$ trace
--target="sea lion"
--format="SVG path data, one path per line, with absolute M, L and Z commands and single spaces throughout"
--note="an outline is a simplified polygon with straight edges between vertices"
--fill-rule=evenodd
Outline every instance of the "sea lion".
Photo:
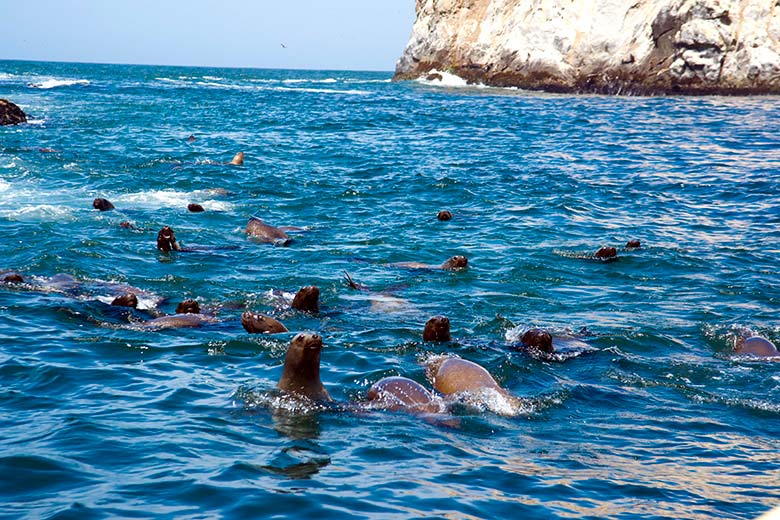
M 116 306 L 121 306 L 126 307 L 137 308 L 138 304 L 138 300 L 137 296 L 133 293 L 129 293 L 116 297 L 109 305 Z
M 530 329 L 524 333 L 521 339 L 523 346 L 537 349 L 541 352 L 550 354 L 554 352 L 552 337 L 550 333 L 542 329 Z
M 189 203 L 187 207 L 188 211 L 193 212 L 203 212 L 205 211 L 202 205 L 195 203 Z
M 242 314 L 241 319 L 242 325 L 247 332 L 252 333 L 267 333 L 271 334 L 288 332 L 288 329 L 281 323 L 273 318 L 262 314 L 252 313 L 248 311 Z
M 187 137 L 186 140 L 188 143 L 194 142 L 196 139 L 194 135 L 191 135 Z
M 141 324 L 142 328 L 149 329 L 190 328 L 196 328 L 206 323 L 213 323 L 218 320 L 211 316 L 205 315 L 200 313 L 200 305 L 194 300 L 187 299 L 179 303 L 176 309 L 176 314 L 156 318 L 145 322 Z
M 455 397 L 471 405 L 487 408 L 495 413 L 509 416 L 518 414 L 525 408 L 523 400 L 512 395 L 498 384 L 486 369 L 475 363 L 457 357 L 439 356 L 428 360 L 426 368 L 426 374 L 433 384 L 435 389 L 444 396 Z
M 199 314 L 201 311 L 200 307 L 197 301 L 190 299 L 186 299 L 188 300 L 184 300 L 178 304 L 176 310 L 175 309 L 176 314 L 185 314 L 189 313 L 194 314 Z
M 423 340 L 431 342 L 444 342 L 451 341 L 450 328 L 450 322 L 448 318 L 444 316 L 434 316 L 428 320 L 425 326 L 423 334 Z
M 486 389 L 492 389 L 503 395 L 509 395 L 507 391 L 501 387 L 484 367 L 475 363 L 456 357 L 445 356 L 439 359 L 435 359 L 426 367 L 428 376 L 437 391 L 444 395 L 451 395 L 463 392 L 474 392 Z
M 468 265 L 468 261 L 466 257 L 461 255 L 457 255 L 452 257 L 440 265 L 425 264 L 417 262 L 405 262 L 390 264 L 396 267 L 400 267 L 414 269 L 430 269 L 455 270 L 459 270 L 466 269 Z
M 320 357 L 322 346 L 322 337 L 312 333 L 299 333 L 292 340 L 286 354 L 282 376 L 277 385 L 278 388 L 284 391 L 318 401 L 331 401 L 332 399 L 320 380 Z
M 106 211 L 111 210 L 116 208 L 111 202 L 104 198 L 95 198 L 92 204 L 94 209 L 101 211 Z
M 244 152 L 238 152 L 233 158 L 230 162 L 229 164 L 234 165 L 243 165 L 244 161 Z
M 593 256 L 594 258 L 602 260 L 612 260 L 617 258 L 617 250 L 615 247 L 607 246 L 603 246 L 595 252 Z
M 20 274 L 13 272 L 12 273 L 6 274 L 3 276 L 2 281 L 6 283 L 24 283 L 24 278 Z
M 641 244 L 640 240 L 634 240 L 629 240 L 626 244 L 625 248 L 628 249 L 633 249 L 640 248 Z
M 437 215 L 437 219 L 440 221 L 448 221 L 452 219 L 452 214 L 450 211 L 446 210 L 440 210 Z
M 319 289 L 315 286 L 305 286 L 297 292 L 292 302 L 291 307 L 304 312 L 317 313 L 319 312 Z
M 260 219 L 254 216 L 249 219 L 245 232 L 252 237 L 262 242 L 273 243 L 276 245 L 288 246 L 293 240 L 281 229 L 267 224 Z
M 158 232 L 157 241 L 157 249 L 163 252 L 180 251 L 181 248 L 176 239 L 173 229 L 166 225 Z
M 749 355 L 759 357 L 776 357 L 780 356 L 780 353 L 775 345 L 768 339 L 758 336 L 754 336 L 738 340 L 737 344 L 735 348 L 735 353 L 739 355 Z
M 392 411 L 404 411 L 420 413 L 441 413 L 441 408 L 430 392 L 417 382 L 404 377 L 386 377 L 373 384 L 368 392 L 368 399 L 376 407 Z

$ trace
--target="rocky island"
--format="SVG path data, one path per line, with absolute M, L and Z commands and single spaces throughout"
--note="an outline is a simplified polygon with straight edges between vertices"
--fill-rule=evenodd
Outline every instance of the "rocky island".
M 440 71 L 452 73 L 472 83 L 560 92 L 651 95 L 662 94 L 763 94 L 780 92 L 780 0 L 417 0 L 415 21 L 410 39 L 396 67 L 395 80 L 433 76 Z

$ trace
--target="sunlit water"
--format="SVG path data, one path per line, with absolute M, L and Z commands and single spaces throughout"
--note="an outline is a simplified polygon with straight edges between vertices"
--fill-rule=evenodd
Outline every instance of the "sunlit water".
M 0 128 L 0 268 L 19 271 L 30 284 L 0 287 L 0 500 L 3 518 L 412 518 L 752 518 L 780 501 L 780 363 L 736 358 L 731 352 L 735 338 L 747 331 L 780 341 L 780 176 L 780 102 L 778 98 L 619 98 L 553 95 L 411 82 L 391 83 L 389 73 L 277 71 L 0 62 L 0 96 L 18 103 L 31 117 L 30 124 Z M 483 364 L 508 391 L 529 401 L 516 416 L 475 404 L 452 404 L 449 415 L 433 420 L 411 414 L 362 409 L 367 389 L 384 375 L 404 375 L 429 386 L 422 363 L 430 356 L 447 352 Z M 274 390 L 291 336 L 306 329 L 323 335 L 322 380 L 341 407 L 319 407 L 296 402 Z M 145 304 L 170 314 L 181 299 L 194 298 L 220 321 L 197 329 L 145 330 L 137 325 L 151 314 L 109 307 L 116 283 L 145 290 Z M 536 325 L 564 335 L 587 329 L 573 349 L 549 361 L 512 349 L 522 331 Z M 288 248 L 248 241 L 242 229 L 253 214 L 273 224 L 303 227 Z M 280 318 L 292 332 L 273 336 L 249 335 L 238 320 L 246 308 Z M 320 286 L 322 311 L 316 317 L 290 310 L 281 296 L 310 283 Z M 451 318 L 454 342 L 447 344 L 422 343 L 422 325 L 436 313 Z M 183 245 L 214 247 L 210 252 L 162 254 L 155 249 L 156 232 L 167 223 Z M 396 262 L 439 264 L 456 253 L 469 257 L 468 271 L 409 270 L 389 265 Z M 619 247 L 619 261 L 604 263 L 586 258 L 604 243 Z M 107 197 L 118 209 L 102 213 L 90 207 L 93 197 Z M 355 292 L 344 283 L 344 270 L 373 292 Z M 241 149 L 247 156 L 243 167 L 222 165 Z M 642 240 L 641 250 L 621 250 L 628 239 Z M 452 210 L 451 222 L 436 220 L 439 209 Z M 56 283 L 64 272 L 85 284 Z M 205 213 L 188 213 L 190 201 L 204 205 Z

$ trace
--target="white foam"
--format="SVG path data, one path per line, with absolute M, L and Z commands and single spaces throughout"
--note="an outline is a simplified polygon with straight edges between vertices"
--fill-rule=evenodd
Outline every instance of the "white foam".
M 466 80 L 456 75 L 446 72 L 440 71 L 433 69 L 426 74 L 426 77 L 436 74 L 440 75 L 442 79 L 433 79 L 429 80 L 422 77 L 415 80 L 416 82 L 428 85 L 438 86 L 452 88 L 475 87 L 479 85 L 469 85 Z
M 9 183 L 2 179 L 0 179 L 0 192 L 4 192 L 9 190 L 11 187 L 10 183 Z
M 73 220 L 71 209 L 65 207 L 43 204 L 39 205 L 26 206 L 11 210 L 0 210 L 0 218 L 3 218 L 14 221 L 46 221 L 57 222 L 65 220 Z
M 86 86 L 90 84 L 89 80 L 82 79 L 78 79 L 74 80 L 70 79 L 48 79 L 39 83 L 31 83 L 30 86 L 35 88 L 46 89 L 50 89 L 58 87 L 64 87 L 77 85 Z
M 195 201 L 202 205 L 205 209 L 213 211 L 230 211 L 234 206 L 230 203 L 225 201 L 208 199 L 209 200 L 198 200 L 206 191 L 201 190 L 190 192 L 171 190 L 154 190 L 133 193 L 117 196 L 116 200 L 127 207 L 140 207 L 152 209 L 167 208 L 185 208 L 190 203 Z

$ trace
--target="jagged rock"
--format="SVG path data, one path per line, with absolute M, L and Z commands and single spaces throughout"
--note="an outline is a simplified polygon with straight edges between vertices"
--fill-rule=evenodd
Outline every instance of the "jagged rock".
M 27 120 L 26 114 L 16 105 L 4 99 L 0 99 L 0 126 L 7 125 L 14 125 L 26 122 Z
M 546 0 L 416 0 L 417 17 L 411 37 L 396 67 L 395 79 L 428 77 L 441 71 L 456 74 L 469 82 L 562 92 L 592 92 L 618 94 L 744 94 L 780 92 L 780 0 L 579 0 L 575 2 Z

